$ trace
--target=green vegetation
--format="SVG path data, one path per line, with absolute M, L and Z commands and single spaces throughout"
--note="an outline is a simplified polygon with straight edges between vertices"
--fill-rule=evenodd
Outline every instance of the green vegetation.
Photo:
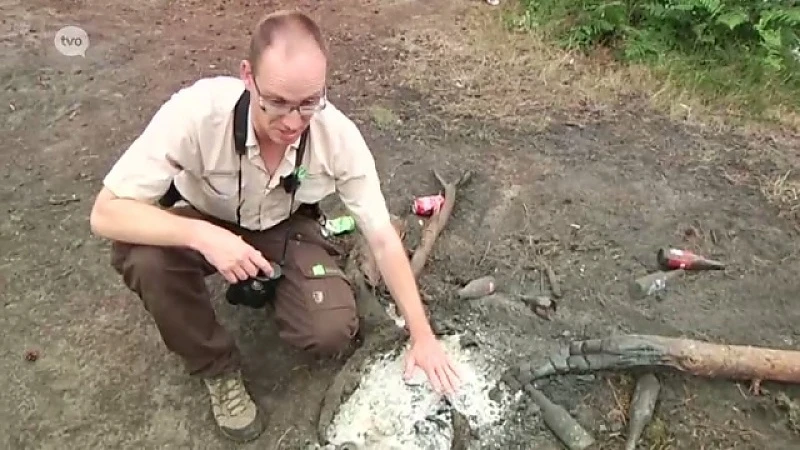
M 525 13 L 515 18 L 515 26 L 536 30 L 556 40 L 566 48 L 587 51 L 603 47 L 610 49 L 619 61 L 648 64 L 681 88 L 697 93 L 707 99 L 722 99 L 757 114 L 768 108 L 779 106 L 797 112 L 800 108 L 800 0 L 637 0 L 615 1 L 589 0 L 521 0 Z

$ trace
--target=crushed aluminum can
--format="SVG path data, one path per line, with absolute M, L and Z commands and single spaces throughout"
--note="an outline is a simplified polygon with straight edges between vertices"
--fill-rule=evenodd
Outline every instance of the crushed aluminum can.
M 347 216 L 341 216 L 334 219 L 330 219 L 326 220 L 321 230 L 324 237 L 330 237 L 348 233 L 354 231 L 356 228 L 356 223 L 354 217 L 345 215 Z
M 423 216 L 429 216 L 439 211 L 445 200 L 443 195 L 439 194 L 437 195 L 425 196 L 416 198 L 413 203 L 412 210 L 416 215 Z

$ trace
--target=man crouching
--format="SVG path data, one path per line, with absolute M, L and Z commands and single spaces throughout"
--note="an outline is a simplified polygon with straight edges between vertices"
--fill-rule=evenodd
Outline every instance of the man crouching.
M 210 394 L 214 417 L 225 435 L 240 442 L 257 438 L 265 428 L 259 410 L 245 388 L 240 373 L 240 355 L 230 334 L 218 323 L 205 282 L 206 276 L 219 272 L 241 294 L 243 286 L 252 289 L 275 288 L 271 300 L 281 338 L 300 349 L 319 355 L 335 354 L 348 346 L 359 328 L 353 291 L 336 266 L 333 250 L 321 233 L 319 201 L 336 192 L 366 237 L 388 287 L 408 325 L 411 339 L 405 377 L 417 366 L 425 371 L 435 391 L 452 392 L 460 382 L 451 362 L 436 339 L 425 315 L 406 254 L 390 219 L 371 151 L 354 123 L 326 99 L 327 51 L 319 27 L 303 13 L 283 11 L 264 16 L 254 31 L 248 58 L 241 63 L 240 76 L 203 78 L 171 96 L 107 174 L 89 219 L 93 233 L 113 241 L 112 265 L 153 318 L 167 349 L 182 357 L 190 374 L 203 378 Z

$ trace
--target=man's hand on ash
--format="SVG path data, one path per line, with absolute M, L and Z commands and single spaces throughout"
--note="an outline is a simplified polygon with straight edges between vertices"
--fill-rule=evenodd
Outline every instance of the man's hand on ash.
M 245 242 L 241 237 L 225 229 L 206 222 L 200 222 L 194 231 L 195 235 L 192 241 L 196 244 L 191 246 L 203 255 L 209 263 L 213 265 L 228 282 L 234 283 L 257 276 L 260 270 L 268 276 L 272 276 L 272 267 L 259 251 Z
M 417 340 L 412 340 L 410 349 L 406 356 L 404 378 L 408 381 L 413 375 L 417 366 L 424 371 L 434 390 L 440 394 L 452 395 L 460 388 L 461 379 L 456 368 L 438 340 L 432 334 Z

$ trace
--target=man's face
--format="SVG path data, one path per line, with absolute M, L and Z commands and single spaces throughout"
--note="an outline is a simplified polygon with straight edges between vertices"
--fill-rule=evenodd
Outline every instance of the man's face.
M 251 67 L 247 61 L 242 66 L 242 74 L 256 106 L 252 110 L 254 127 L 262 135 L 266 135 L 272 142 L 282 145 L 289 145 L 296 141 L 309 122 L 314 113 L 325 103 L 326 61 L 324 55 L 315 47 L 310 45 L 298 48 L 293 54 L 288 55 L 284 47 L 280 44 L 264 51 L 257 67 Z

